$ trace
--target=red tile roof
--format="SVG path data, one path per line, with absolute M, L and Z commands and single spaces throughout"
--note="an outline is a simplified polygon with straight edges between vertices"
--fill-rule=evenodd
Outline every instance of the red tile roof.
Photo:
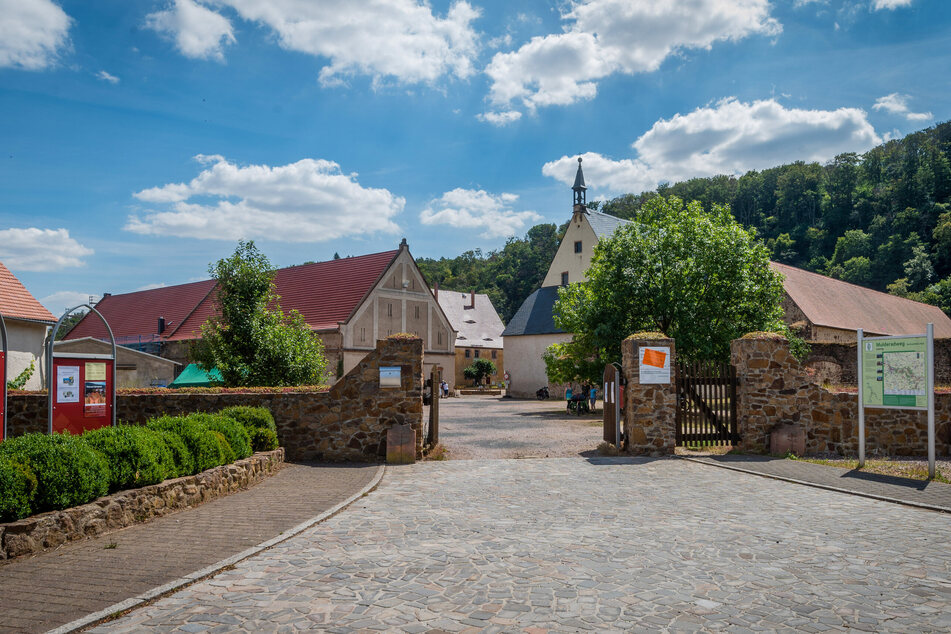
M 335 329 L 339 322 L 346 321 L 400 252 L 395 250 L 380 253 L 278 269 L 275 274 L 275 286 L 283 311 L 298 310 L 313 330 Z M 214 280 L 105 297 L 96 307 L 109 322 L 117 338 L 133 336 L 150 337 L 156 333 L 158 316 L 165 317 L 168 324 L 162 338 L 171 341 L 196 339 L 199 335 L 201 325 L 214 314 Z M 89 336 L 106 337 L 105 331 L 94 316 L 85 318 L 68 334 L 67 339 Z
M 19 319 L 55 324 L 57 318 L 36 299 L 30 293 L 5 265 L 0 262 L 0 313 L 4 318 Z
M 927 323 L 934 323 L 934 337 L 951 337 L 951 319 L 940 308 L 866 288 L 786 265 L 773 262 L 771 268 L 785 276 L 784 288 L 791 299 L 814 325 L 847 330 L 856 330 L 860 328 L 869 333 L 885 335 L 912 334 L 923 334 Z

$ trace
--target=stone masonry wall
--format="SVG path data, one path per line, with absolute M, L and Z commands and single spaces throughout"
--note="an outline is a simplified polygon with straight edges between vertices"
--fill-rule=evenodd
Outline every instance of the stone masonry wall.
M 231 464 L 219 466 L 194 475 L 169 480 L 141 488 L 121 491 L 86 504 L 63 510 L 48 512 L 0 525 L 0 560 L 9 559 L 57 547 L 67 542 L 103 534 L 224 496 L 255 484 L 277 471 L 283 461 L 284 449 L 272 451 L 259 453 Z
M 856 342 L 847 343 L 810 342 L 810 352 L 804 363 L 807 367 L 815 368 L 818 372 L 815 378 L 817 382 L 828 381 L 835 384 L 857 385 L 857 375 L 856 371 L 857 357 Z M 935 362 L 935 381 L 937 385 L 951 385 L 951 338 L 943 338 L 934 340 Z
M 376 350 L 370 353 L 348 373 L 325 392 L 309 392 L 265 394 L 257 393 L 218 393 L 204 394 L 167 392 L 137 395 L 120 394 L 117 398 L 117 417 L 119 421 L 141 424 L 154 417 L 165 414 L 180 415 L 196 412 L 214 412 L 230 406 L 245 405 L 267 407 L 274 416 L 281 444 L 286 450 L 288 460 L 374 461 L 384 458 L 387 428 L 395 424 L 410 424 L 416 430 L 417 458 L 422 457 L 422 370 L 423 356 L 421 339 L 388 338 L 378 342 Z M 8 429 L 11 437 L 30 432 L 46 433 L 47 425 L 47 400 L 45 394 L 22 394 L 8 396 Z M 399 366 L 402 370 L 402 383 L 399 389 L 382 389 L 379 385 L 379 366 Z
M 790 352 L 786 338 L 775 336 L 733 340 L 731 347 L 732 363 L 736 366 L 739 383 L 737 390 L 738 427 L 741 438 L 741 449 L 753 451 L 768 451 L 770 430 L 784 423 L 795 423 L 804 429 L 807 455 L 830 453 L 842 455 L 856 455 L 858 450 L 858 419 L 857 394 L 829 391 L 816 384 Z M 927 413 L 919 410 L 866 409 L 866 451 L 872 455 L 903 455 L 922 456 L 927 454 Z M 951 394 L 939 393 L 936 397 L 936 453 L 940 456 L 951 456 Z
M 649 339 L 629 338 L 622 341 L 622 371 L 627 383 L 625 390 L 624 423 L 624 432 L 627 438 L 626 449 L 629 453 L 641 455 L 669 455 L 675 453 L 676 431 L 675 343 L 673 339 L 665 338 Z M 643 346 L 669 346 L 671 350 L 670 364 L 672 369 L 670 384 L 640 384 L 638 349 Z

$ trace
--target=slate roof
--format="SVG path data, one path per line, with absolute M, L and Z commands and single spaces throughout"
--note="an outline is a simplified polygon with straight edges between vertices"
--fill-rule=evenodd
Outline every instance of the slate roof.
M 785 276 L 784 289 L 813 325 L 854 331 L 860 328 L 869 333 L 885 335 L 912 334 L 923 334 L 927 323 L 934 323 L 934 337 L 951 337 L 951 319 L 940 308 L 866 288 L 783 264 L 772 262 L 770 267 Z
M 298 310 L 313 330 L 335 329 L 342 320 L 346 322 L 400 252 L 394 250 L 385 252 L 289 267 L 275 271 L 275 287 L 283 311 Z M 152 337 L 156 335 L 158 317 L 165 317 L 167 325 L 160 338 L 170 341 L 196 339 L 199 335 L 201 325 L 215 312 L 214 299 L 215 280 L 199 282 L 105 297 L 96 306 L 109 323 L 116 337 Z M 98 318 L 87 316 L 65 338 L 72 339 L 86 336 L 108 338 Z
M 619 227 L 626 224 L 631 224 L 631 221 L 615 217 L 611 215 L 589 210 L 587 215 L 589 223 L 593 230 L 599 240 L 610 236 Z
M 18 319 L 53 325 L 58 319 L 31 294 L 14 274 L 0 261 L 0 314 L 6 319 Z
M 502 335 L 504 325 L 487 294 L 475 294 L 475 308 L 471 307 L 471 294 L 441 289 L 438 294 L 438 302 L 453 329 L 457 332 L 456 347 L 477 347 L 503 349 Z
M 553 307 L 558 295 L 558 286 L 539 288 L 524 301 L 503 332 L 501 336 L 514 336 L 564 333 L 565 332 L 555 326 L 553 318 Z

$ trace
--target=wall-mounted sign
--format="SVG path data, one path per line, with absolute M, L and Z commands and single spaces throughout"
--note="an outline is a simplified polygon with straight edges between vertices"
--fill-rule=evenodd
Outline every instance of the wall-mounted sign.
M 86 362 L 85 366 L 84 387 L 84 417 L 89 418 L 97 418 L 106 416 L 107 385 L 106 380 L 106 364 Z
M 670 358 L 670 347 L 640 347 L 638 352 L 639 358 L 639 380 L 640 384 L 669 384 L 671 381 Z
M 56 374 L 56 403 L 79 403 L 80 386 L 79 366 L 58 366 Z
M 382 366 L 379 368 L 380 374 L 380 388 L 395 388 L 397 389 L 401 387 L 401 366 Z

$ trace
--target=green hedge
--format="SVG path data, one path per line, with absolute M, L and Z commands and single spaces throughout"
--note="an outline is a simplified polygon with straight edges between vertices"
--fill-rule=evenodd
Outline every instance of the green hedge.
M 189 420 L 196 421 L 212 431 L 219 432 L 227 441 L 236 459 L 242 459 L 250 456 L 252 452 L 250 436 L 244 425 L 235 419 L 221 413 L 215 414 L 196 413 L 189 416 Z
M 172 453 L 161 432 L 134 425 L 119 425 L 114 427 L 105 427 L 85 432 L 80 438 L 88 445 L 100 453 L 106 458 L 111 470 L 110 491 L 135 488 L 157 483 L 167 479 L 177 477 L 178 473 Z
M 30 468 L 8 456 L 0 455 L 0 521 L 7 519 L 17 519 L 28 516 L 31 512 L 31 500 L 36 490 L 38 484 L 35 476 Z
M 30 503 L 30 512 L 34 513 L 74 506 L 85 503 L 108 493 L 111 474 L 106 459 L 98 452 L 82 441 L 81 437 L 64 434 L 29 434 L 0 442 L 0 455 L 29 468 L 36 478 L 37 486 Z M 0 497 L 7 498 L 6 494 L 0 493 Z
M 267 428 L 256 428 L 250 430 L 251 436 L 251 444 L 254 451 L 271 451 L 279 448 L 279 443 L 277 435 L 274 430 Z
M 193 465 L 190 474 L 194 474 L 223 464 L 225 456 L 218 439 L 213 432 L 199 422 L 188 417 L 176 417 L 164 416 L 150 421 L 145 425 L 150 429 L 173 432 L 181 438 L 193 459 Z
M 220 414 L 236 420 L 244 426 L 251 438 L 251 451 L 269 451 L 278 448 L 277 430 L 273 415 L 266 407 L 235 406 L 220 410 Z M 273 433 L 260 432 L 256 430 L 268 430 Z
M 180 477 L 192 474 L 195 467 L 195 462 L 194 458 L 179 435 L 171 431 L 165 430 L 151 430 L 161 436 L 169 450 L 172 457 L 175 470 L 175 475 L 169 477 Z

